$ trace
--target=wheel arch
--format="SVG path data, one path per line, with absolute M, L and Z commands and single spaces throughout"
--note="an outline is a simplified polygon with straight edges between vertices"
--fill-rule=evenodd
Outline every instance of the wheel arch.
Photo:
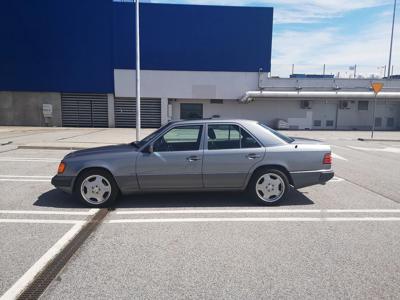
M 261 170 L 274 169 L 278 170 L 284 173 L 286 176 L 288 180 L 290 185 L 294 186 L 294 182 L 290 173 L 284 166 L 276 164 L 264 164 L 266 165 L 261 165 L 254 169 L 250 175 L 247 182 L 246 183 L 246 188 L 247 188 L 252 179 L 254 175 L 255 174 Z
M 76 187 L 76 183 L 80 177 L 81 176 L 86 172 L 96 170 L 100 170 L 107 173 L 111 176 L 115 183 L 118 189 L 118 191 L 120 191 L 120 187 L 119 187 L 118 183 L 115 178 L 111 171 L 105 167 L 101 166 L 97 167 L 92 166 L 88 166 L 81 169 L 75 177 L 75 178 L 72 184 L 72 191 L 75 191 Z

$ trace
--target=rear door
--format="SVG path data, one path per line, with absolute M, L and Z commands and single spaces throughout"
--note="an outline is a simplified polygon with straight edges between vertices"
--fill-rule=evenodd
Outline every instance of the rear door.
M 204 153 L 203 174 L 204 184 L 206 188 L 240 188 L 244 186 L 246 178 L 251 168 L 258 162 L 262 160 L 265 154 L 265 149 L 248 131 L 236 124 L 227 124 L 208 124 L 207 131 L 207 139 Z
M 144 190 L 169 189 L 173 190 L 186 189 L 197 189 L 203 187 L 202 176 L 202 171 L 203 151 L 202 146 L 203 125 L 184 125 L 174 127 L 157 139 L 153 144 L 154 153 L 140 153 L 137 159 L 137 164 L 136 169 L 140 188 Z

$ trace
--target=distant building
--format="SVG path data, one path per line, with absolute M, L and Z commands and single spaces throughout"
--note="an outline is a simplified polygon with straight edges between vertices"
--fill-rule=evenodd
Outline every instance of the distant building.
M 334 75 L 330 75 L 314 74 L 292 74 L 291 73 L 290 78 L 301 78 L 318 79 L 330 79 L 334 78 Z
M 370 80 L 335 79 L 331 76 L 294 74 L 290 79 L 267 78 L 267 74 L 271 71 L 271 53 L 273 12 L 272 8 L 157 4 L 143 3 L 141 7 L 142 127 L 157 128 L 169 120 L 195 118 L 243 118 L 254 119 L 273 126 L 280 119 L 292 129 L 369 129 L 371 125 L 374 95 L 370 88 Z M 39 0 L 35 1 L 4 1 L 0 3 L 0 33 L 5 41 L 0 48 L 0 125 L 111 127 L 132 127 L 136 126 L 134 14 L 133 3 L 114 2 L 110 0 L 62 0 L 58 1 Z M 400 80 L 386 80 L 384 89 L 378 97 L 375 122 L 377 129 L 390 130 L 400 129 Z

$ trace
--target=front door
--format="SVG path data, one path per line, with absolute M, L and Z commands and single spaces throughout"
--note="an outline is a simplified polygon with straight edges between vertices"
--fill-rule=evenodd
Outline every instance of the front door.
M 248 174 L 251 168 L 258 162 L 262 160 L 265 154 L 265 149 L 257 141 L 254 137 L 250 135 L 247 131 L 235 124 L 209 124 L 207 131 L 207 149 L 204 150 L 204 159 L 203 172 L 204 184 L 206 188 L 240 188 L 244 186 Z
M 203 127 L 202 125 L 188 125 L 186 126 L 178 126 L 171 129 L 153 143 L 153 153 L 140 153 L 137 159 L 136 169 L 140 188 L 144 190 L 155 189 L 184 189 L 203 188 L 202 175 L 202 170 L 203 150 L 201 146 Z

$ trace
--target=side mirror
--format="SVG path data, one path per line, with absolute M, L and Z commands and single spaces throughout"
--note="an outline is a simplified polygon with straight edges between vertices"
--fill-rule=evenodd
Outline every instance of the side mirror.
M 153 144 L 149 144 L 151 145 L 147 146 L 144 152 L 147 153 L 151 154 L 152 153 L 154 152 L 154 148 Z

